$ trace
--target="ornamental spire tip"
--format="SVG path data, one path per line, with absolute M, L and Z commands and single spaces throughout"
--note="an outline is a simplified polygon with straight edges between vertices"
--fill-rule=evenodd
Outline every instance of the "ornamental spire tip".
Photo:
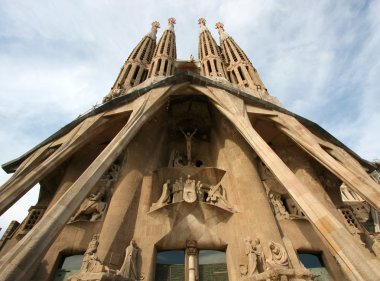
M 198 22 L 200 29 L 201 34 L 203 31 L 207 30 L 206 24 L 206 20 L 203 18 L 199 18 Z
M 220 22 L 217 22 L 215 25 L 216 29 L 218 29 L 218 32 L 220 36 L 221 41 L 225 40 L 226 39 L 231 36 L 226 32 L 225 32 L 224 28 L 224 24 Z
M 172 17 L 168 19 L 168 23 L 169 25 L 173 25 L 176 24 L 176 19 Z
M 146 36 L 150 37 L 154 40 L 156 40 L 157 29 L 160 28 L 160 23 L 157 21 L 153 21 L 155 22 L 152 22 L 151 26 L 151 30 Z

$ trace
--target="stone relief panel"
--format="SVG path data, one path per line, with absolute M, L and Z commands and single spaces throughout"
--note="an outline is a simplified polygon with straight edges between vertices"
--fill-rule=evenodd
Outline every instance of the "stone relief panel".
M 113 192 L 113 184 L 117 181 L 120 170 L 120 166 L 116 164 L 112 164 L 110 168 L 101 178 L 97 184 L 94 188 L 95 192 L 91 194 L 86 198 L 84 200 L 77 211 L 70 220 L 69 223 L 72 223 L 78 221 L 96 221 L 102 218 L 106 210 L 111 196 Z
M 234 208 L 228 200 L 227 192 L 226 188 L 222 185 L 222 179 L 225 175 L 225 171 L 215 168 L 206 168 L 185 167 L 181 168 L 164 168 L 157 171 L 158 177 L 158 182 L 163 181 L 160 198 L 152 204 L 150 211 L 153 211 L 170 204 L 185 202 L 190 204 L 196 202 L 200 202 L 207 203 L 232 212 Z

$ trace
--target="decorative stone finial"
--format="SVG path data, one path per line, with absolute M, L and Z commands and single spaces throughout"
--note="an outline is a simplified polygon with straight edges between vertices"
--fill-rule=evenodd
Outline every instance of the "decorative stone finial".
M 225 32 L 224 28 L 224 24 L 220 22 L 217 22 L 215 26 L 218 31 L 218 32 L 220 36 L 221 41 L 225 40 L 226 39 L 231 36 L 229 34 Z
M 174 32 L 174 24 L 176 24 L 176 19 L 172 17 L 168 19 L 168 25 L 167 30 L 170 30 Z
M 216 29 L 221 30 L 225 31 L 224 30 L 224 24 L 220 22 L 217 22 L 215 25 Z
M 200 32 L 204 32 L 203 31 L 207 30 L 206 24 L 206 20 L 203 18 L 199 18 L 198 23 L 200 27 Z
M 157 29 L 160 28 L 160 23 L 158 21 L 154 21 L 153 23 L 152 21 L 151 27 L 152 25 L 151 31 L 146 35 L 152 38 L 154 40 L 156 40 Z
M 160 23 L 157 21 L 156 21 L 152 22 L 151 26 L 152 24 L 152 29 L 156 29 L 160 28 Z
M 168 19 L 168 23 L 169 25 L 173 25 L 176 24 L 176 19 L 172 17 Z

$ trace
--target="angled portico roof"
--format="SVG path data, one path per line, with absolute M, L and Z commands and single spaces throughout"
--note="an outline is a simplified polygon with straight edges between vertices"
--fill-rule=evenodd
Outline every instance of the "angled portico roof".
M 242 99 L 248 104 L 254 104 L 264 108 L 278 111 L 294 117 L 300 121 L 304 125 L 312 129 L 316 132 L 320 134 L 333 143 L 343 148 L 348 152 L 363 165 L 371 171 L 377 167 L 372 163 L 362 158 L 338 140 L 317 124 L 311 121 L 274 104 L 253 96 L 235 87 L 231 87 L 226 84 L 221 83 L 189 71 L 185 71 L 169 77 L 142 88 L 137 89 L 125 95 L 113 99 L 107 102 L 85 114 L 80 116 L 56 132 L 39 144 L 19 157 L 8 162 L 2 165 L 3 170 L 8 173 L 13 173 L 24 160 L 36 150 L 46 144 L 55 140 L 64 135 L 85 119 L 100 113 L 108 111 L 130 102 L 143 95 L 151 90 L 159 87 L 178 84 L 186 82 L 200 86 L 210 86 L 222 89 Z

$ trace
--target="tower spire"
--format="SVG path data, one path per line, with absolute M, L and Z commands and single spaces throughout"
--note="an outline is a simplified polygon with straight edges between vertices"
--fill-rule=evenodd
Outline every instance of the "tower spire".
M 201 66 L 201 74 L 205 76 L 214 77 L 222 77 L 227 78 L 225 69 L 223 61 L 221 55 L 220 47 L 219 47 L 209 31 L 206 26 L 206 20 L 203 18 L 199 18 L 198 23 L 200 28 L 199 43 L 199 48 L 198 53 L 199 59 Z
M 256 70 L 246 55 L 243 51 L 234 40 L 224 29 L 223 23 L 219 22 L 215 24 L 220 37 L 220 43 L 223 55 L 225 59 L 227 67 L 227 72 L 229 80 L 233 83 L 244 87 L 248 87 L 254 90 L 258 91 L 260 96 L 268 95 L 267 89 L 262 81 L 259 76 Z
M 139 84 L 144 81 L 147 77 L 148 71 L 148 67 L 152 59 L 153 54 L 156 44 L 156 39 L 157 29 L 160 28 L 160 24 L 157 20 L 151 23 L 151 31 L 147 33 L 133 50 L 129 57 L 125 62 L 109 94 L 103 98 L 103 102 L 106 102 L 118 96 L 125 94 L 127 90 Z
M 175 18 L 168 18 L 168 26 L 163 34 L 160 39 L 155 49 L 154 54 L 153 60 L 150 66 L 148 76 L 149 78 L 159 76 L 170 76 L 174 74 L 174 67 L 177 56 L 176 51 L 176 42 L 174 29 L 174 25 L 176 22 Z

